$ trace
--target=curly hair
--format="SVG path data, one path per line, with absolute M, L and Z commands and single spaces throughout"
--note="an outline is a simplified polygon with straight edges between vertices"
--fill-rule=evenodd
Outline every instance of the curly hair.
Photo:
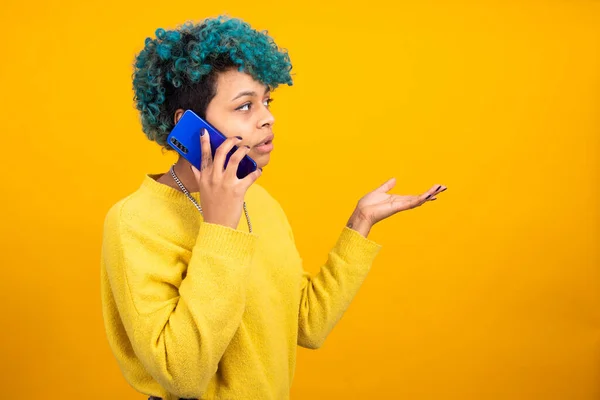
M 190 109 L 204 118 L 208 105 L 216 94 L 216 84 L 218 73 L 234 68 L 249 74 L 255 79 L 273 90 L 280 84 L 293 85 L 290 73 L 292 66 L 287 51 L 278 47 L 266 31 L 259 32 L 251 28 L 249 24 L 239 19 L 219 16 L 215 18 L 208 18 L 197 24 L 187 22 L 172 31 L 160 28 L 155 31 L 156 38 L 146 38 L 144 48 L 135 56 L 133 79 L 134 101 L 140 113 L 142 129 L 148 138 L 165 147 L 167 143 L 166 138 L 174 126 L 174 114 L 177 109 Z

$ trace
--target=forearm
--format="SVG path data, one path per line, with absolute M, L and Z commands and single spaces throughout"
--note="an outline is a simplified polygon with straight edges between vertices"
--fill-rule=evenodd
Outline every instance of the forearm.
M 176 285 L 177 279 L 169 270 L 177 269 L 176 263 L 180 262 L 169 249 L 172 244 L 148 238 L 139 232 L 124 228 L 120 235 L 111 235 L 106 247 L 119 247 L 107 261 L 110 266 L 108 273 L 115 298 L 124 325 L 135 353 L 145 368 L 165 389 L 182 397 L 195 398 L 205 389 L 218 366 L 219 361 L 239 326 L 245 309 L 246 287 L 256 240 L 254 236 L 222 226 L 202 223 L 185 275 L 178 289 Z M 111 240 L 123 242 L 113 244 Z
M 314 277 L 306 272 L 302 276 L 298 340 L 300 346 L 314 349 L 320 347 L 328 335 L 347 309 L 366 277 L 373 261 L 381 246 L 363 237 L 355 231 L 345 228 L 334 247 L 330 253 L 327 261 Z

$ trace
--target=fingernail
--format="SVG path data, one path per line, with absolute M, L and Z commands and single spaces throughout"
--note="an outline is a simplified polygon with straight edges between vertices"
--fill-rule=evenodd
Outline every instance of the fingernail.
M 429 201 L 434 201 L 438 199 L 436 198 L 434 198 Z
M 249 149 L 250 149 L 250 146 L 245 145 L 244 147 L 245 147 Z
M 199 135 L 203 136 L 206 132 L 206 129 L 203 128 L 201 131 L 201 134 Z
M 243 140 L 243 138 L 239 136 L 236 136 L 236 138 L 240 139 L 238 140 Z
M 431 194 L 427 196 L 426 199 L 428 199 L 433 195 Z
M 437 187 L 436 190 L 436 191 L 440 189 L 442 186 L 441 185 Z

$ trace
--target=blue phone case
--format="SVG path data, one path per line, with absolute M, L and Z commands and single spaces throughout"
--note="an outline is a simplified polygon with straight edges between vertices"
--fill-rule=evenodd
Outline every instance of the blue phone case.
M 176 125 L 167 137 L 168 144 L 183 157 L 198 169 L 200 169 L 202 155 L 200 139 L 200 135 L 201 129 L 206 128 L 208 131 L 213 159 L 217 148 L 226 140 L 226 137 L 206 121 L 190 110 L 186 110 Z M 237 172 L 237 176 L 240 180 L 257 169 L 256 162 L 246 155 L 240 162 Z M 226 167 L 232 154 L 239 148 L 235 145 L 226 156 L 225 167 Z

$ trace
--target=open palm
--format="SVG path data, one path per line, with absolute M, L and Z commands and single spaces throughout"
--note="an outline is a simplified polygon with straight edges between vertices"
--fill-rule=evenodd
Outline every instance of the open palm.
M 417 195 L 400 195 L 387 193 L 397 184 L 394 177 L 375 190 L 362 197 L 358 202 L 356 211 L 366 220 L 372 225 L 398 212 L 411 209 L 419 206 L 428 201 L 436 200 L 436 195 L 448 189 L 442 185 L 435 185 L 423 194 Z

